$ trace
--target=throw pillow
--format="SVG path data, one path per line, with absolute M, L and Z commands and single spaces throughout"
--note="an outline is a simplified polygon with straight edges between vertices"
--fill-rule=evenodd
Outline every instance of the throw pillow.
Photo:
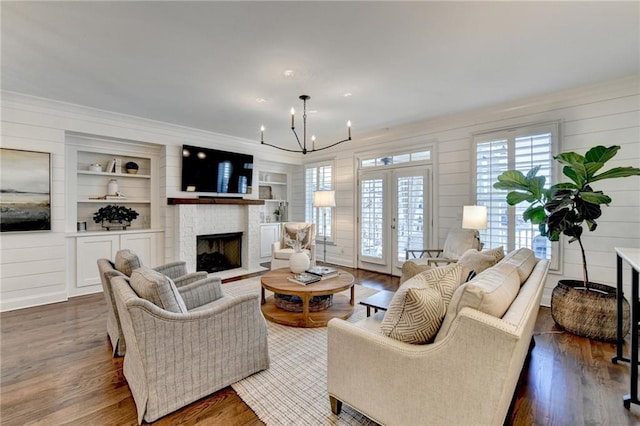
M 430 342 L 436 335 L 446 312 L 446 308 L 455 290 L 463 279 L 463 265 L 453 264 L 442 267 L 433 268 L 419 274 L 402 284 L 394 296 L 385 314 L 381 324 L 381 329 L 384 335 L 408 343 L 418 344 Z
M 294 241 L 296 240 L 298 233 L 304 231 L 305 235 L 301 242 L 301 249 L 308 249 L 312 238 L 311 231 L 311 225 L 307 223 L 285 223 L 283 226 L 283 237 L 281 241 L 281 248 L 292 247 L 285 242 L 284 236 L 286 235 Z
M 456 290 L 448 307 L 446 315 L 441 328 L 438 333 L 436 341 L 440 340 L 447 334 L 459 312 L 465 307 L 469 307 L 490 315 L 501 318 L 507 310 L 519 292 L 520 286 L 519 276 L 515 266 L 505 263 L 500 263 L 484 271 L 470 281 L 461 286 Z
M 135 253 L 128 249 L 125 249 L 117 251 L 114 264 L 116 269 L 129 277 L 131 277 L 133 270 L 140 268 L 142 264 L 139 258 Z
M 132 288 L 138 296 L 146 300 L 167 311 L 178 313 L 188 313 L 187 308 L 174 283 L 170 278 L 148 267 L 141 267 L 133 271 L 130 282 Z
M 400 280 L 400 284 L 404 283 L 404 282 L 418 274 L 432 268 L 432 266 L 428 263 L 426 259 L 412 259 L 404 262 L 402 268 L 402 272 Z
M 496 263 L 503 259 L 505 255 L 503 246 L 498 247 L 482 251 L 481 253 L 487 255 L 494 257 Z
M 477 274 L 494 265 L 498 262 L 497 261 L 494 256 L 486 254 L 483 252 L 479 252 L 475 249 L 469 249 L 462 255 L 458 261 L 458 263 L 464 265 Z

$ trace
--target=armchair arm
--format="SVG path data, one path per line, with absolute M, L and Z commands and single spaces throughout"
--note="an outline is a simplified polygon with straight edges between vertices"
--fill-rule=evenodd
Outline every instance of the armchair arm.
M 178 277 L 188 274 L 187 273 L 186 261 L 176 261 L 163 265 L 152 268 L 152 269 L 165 275 L 174 280 Z
M 279 240 L 277 241 L 275 241 L 272 245 L 272 257 L 276 251 L 281 249 L 281 241 Z
M 175 285 L 178 287 L 184 286 L 192 283 L 198 281 L 208 278 L 208 273 L 204 271 L 199 271 L 197 272 L 187 273 L 187 274 L 173 279 Z
M 221 279 L 218 277 L 209 277 L 177 288 L 185 303 L 188 310 L 190 310 L 214 301 L 219 299 L 224 296 L 221 285 Z

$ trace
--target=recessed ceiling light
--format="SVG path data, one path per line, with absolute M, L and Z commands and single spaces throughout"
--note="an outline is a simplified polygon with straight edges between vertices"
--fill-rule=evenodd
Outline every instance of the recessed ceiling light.
M 259 103 L 264 103 L 268 101 L 265 98 L 259 97 L 257 99 L 256 97 L 256 102 Z
M 295 75 L 294 70 L 292 70 L 288 69 L 283 72 L 283 75 L 286 77 L 291 77 Z
M 347 97 L 353 96 L 352 95 L 352 93 L 351 92 L 347 92 L 342 96 Z

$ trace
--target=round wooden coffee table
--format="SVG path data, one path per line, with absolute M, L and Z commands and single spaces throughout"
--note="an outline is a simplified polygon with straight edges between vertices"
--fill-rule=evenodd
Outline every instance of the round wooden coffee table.
M 330 319 L 335 318 L 348 319 L 353 312 L 354 306 L 354 276 L 347 272 L 340 271 L 338 276 L 307 285 L 303 285 L 287 280 L 294 275 L 288 268 L 281 268 L 269 272 L 261 276 L 261 309 L 266 319 L 284 325 L 299 327 L 325 327 Z M 281 295 L 297 296 L 301 299 L 302 307 L 302 312 L 295 312 L 282 309 L 276 305 L 274 296 L 265 297 L 265 289 Z M 310 312 L 310 300 L 316 296 L 326 296 L 333 295 L 333 302 L 328 308 L 314 312 Z M 350 289 L 350 298 L 344 295 L 335 294 Z

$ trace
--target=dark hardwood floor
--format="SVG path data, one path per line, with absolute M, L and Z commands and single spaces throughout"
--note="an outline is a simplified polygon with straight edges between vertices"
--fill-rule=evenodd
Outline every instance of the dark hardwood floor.
M 66 302 L 0 314 L 1 339 L 0 344 L 1 371 L 0 384 L 0 424 L 5 425 L 55 425 L 62 424 L 85 425 L 137 425 L 135 406 L 122 372 L 123 358 L 112 358 L 110 345 L 106 332 L 106 308 L 102 293 L 74 298 Z M 634 406 L 631 412 L 623 408 L 622 395 L 629 392 L 629 366 L 624 364 L 613 365 L 610 360 L 615 351 L 615 346 L 578 337 L 557 330 L 547 308 L 541 308 L 536 327 L 536 345 L 521 377 L 507 424 L 520 425 L 640 425 L 640 411 Z M 231 388 L 227 387 L 155 422 L 159 425 L 258 425 L 262 423 Z M 360 270 L 351 270 L 358 283 L 369 287 L 396 291 L 399 278 Z

